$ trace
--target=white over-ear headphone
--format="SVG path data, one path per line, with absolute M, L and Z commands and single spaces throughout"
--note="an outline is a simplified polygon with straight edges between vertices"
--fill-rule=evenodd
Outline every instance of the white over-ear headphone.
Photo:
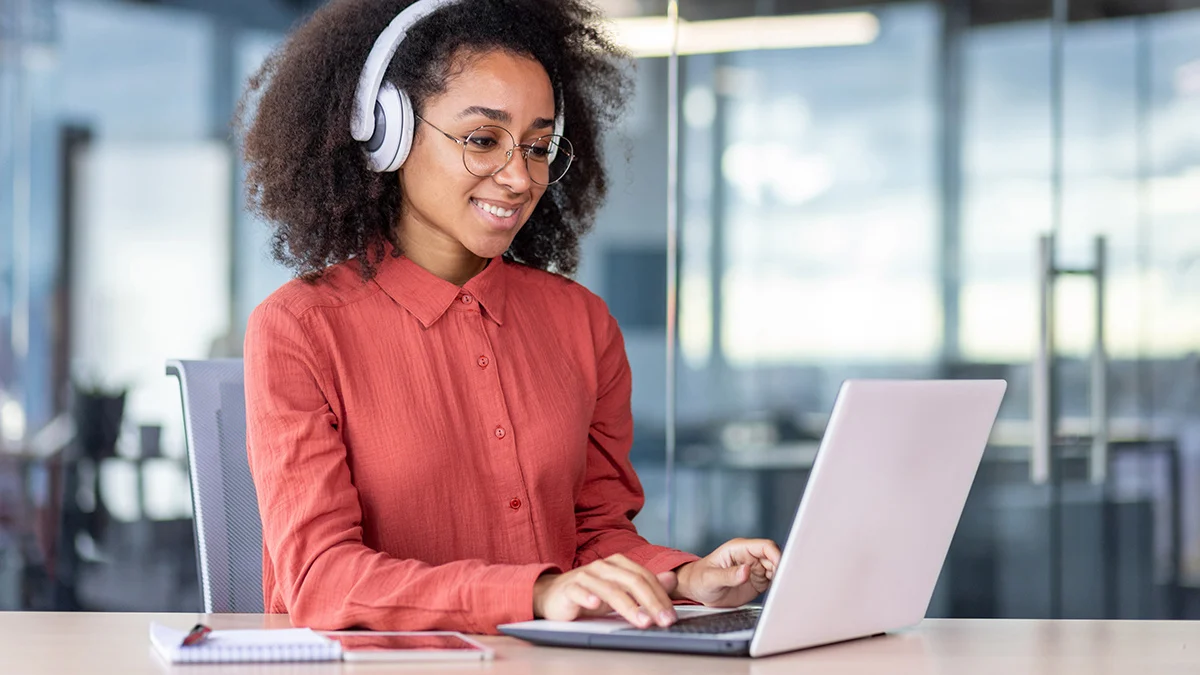
M 357 86 L 351 118 L 351 136 L 363 144 L 369 167 L 375 172 L 390 172 L 398 170 L 407 157 L 411 148 L 415 124 L 411 101 L 407 93 L 384 80 L 385 73 L 397 49 L 412 26 L 434 12 L 461 0 L 418 0 L 395 17 L 377 39 L 366 61 Z M 559 93 L 553 133 L 561 136 L 564 122 L 562 97 Z M 553 161 L 558 149 L 556 143 L 550 148 L 549 161 Z

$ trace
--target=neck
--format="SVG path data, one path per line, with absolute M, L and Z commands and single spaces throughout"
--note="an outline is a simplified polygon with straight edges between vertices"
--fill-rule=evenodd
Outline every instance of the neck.
M 489 260 L 478 256 L 468 250 L 458 241 L 413 222 L 402 221 L 397 229 L 398 241 L 404 255 L 417 265 L 436 276 L 457 286 L 462 286 L 486 267 Z

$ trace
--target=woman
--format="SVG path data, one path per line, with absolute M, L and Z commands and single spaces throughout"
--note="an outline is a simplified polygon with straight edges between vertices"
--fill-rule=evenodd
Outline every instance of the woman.
M 429 14 L 412 24 L 393 56 L 371 48 L 410 0 L 335 0 L 297 29 L 250 83 L 258 110 L 243 126 L 251 205 L 275 227 L 274 254 L 299 274 L 255 309 L 248 324 L 245 351 L 249 457 L 263 519 L 265 608 L 317 628 L 432 629 L 493 633 L 497 624 L 539 617 L 567 620 L 615 611 L 639 627 L 672 624 L 675 601 L 737 607 L 767 589 L 780 555 L 775 543 L 735 539 L 703 558 L 646 543 L 631 525 L 644 496 L 628 458 L 632 437 L 630 374 L 620 331 L 600 299 L 566 277 L 576 269 L 579 243 L 606 191 L 599 135 L 616 117 L 628 91 L 619 55 L 596 28 L 598 16 L 581 2 L 553 0 L 468 0 L 417 4 Z M 374 60 L 384 81 L 410 95 L 414 115 L 410 152 L 379 160 L 376 139 L 396 119 L 363 117 L 361 95 Z

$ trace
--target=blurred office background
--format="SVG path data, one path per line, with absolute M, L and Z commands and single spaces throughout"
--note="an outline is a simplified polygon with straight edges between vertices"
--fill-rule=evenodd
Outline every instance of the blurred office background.
M 634 376 L 635 460 L 648 494 L 638 525 L 650 539 L 703 553 L 730 536 L 768 536 L 784 541 L 838 385 L 846 377 L 1004 377 L 1009 392 L 929 612 L 934 616 L 1200 618 L 1200 0 L 944 0 L 862 3 L 851 0 L 681 0 L 676 89 L 663 48 L 666 0 L 607 0 L 603 5 L 637 53 L 635 102 L 608 149 L 612 194 L 586 247 L 579 280 L 603 296 L 624 328 Z M 268 229 L 242 209 L 241 166 L 227 125 L 246 79 L 315 0 L 0 0 L 0 609 L 193 610 L 199 607 L 178 384 L 164 375 L 165 359 L 238 356 L 248 312 L 289 276 L 268 257 Z M 783 25 L 781 44 L 737 43 L 738 35 L 764 38 Z M 668 288 L 678 291 L 677 324 L 669 315 Z M 1048 282 L 1054 290 L 1049 314 L 1038 303 Z M 677 236 L 667 237 L 671 185 Z M 1053 234 L 1049 265 L 1040 254 Z

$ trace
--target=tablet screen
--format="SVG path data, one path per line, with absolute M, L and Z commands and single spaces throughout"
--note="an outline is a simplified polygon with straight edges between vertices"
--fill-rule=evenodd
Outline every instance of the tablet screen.
M 451 633 L 365 633 L 324 633 L 325 636 L 340 642 L 344 651 L 371 652 L 388 651 L 481 651 L 479 647 Z

